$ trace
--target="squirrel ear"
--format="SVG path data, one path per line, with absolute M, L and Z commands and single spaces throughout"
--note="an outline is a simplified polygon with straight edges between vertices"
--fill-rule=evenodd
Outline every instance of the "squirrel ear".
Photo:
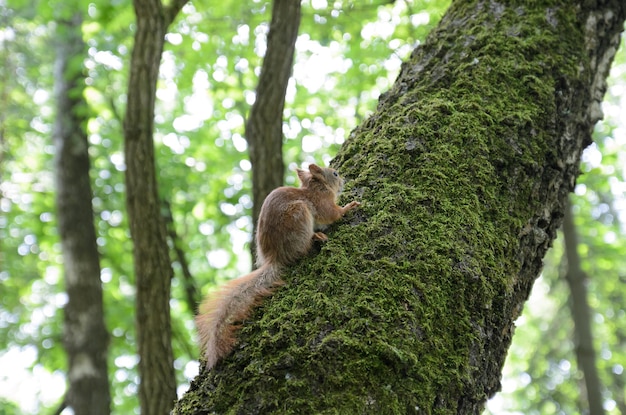
M 311 173 L 301 169 L 296 169 L 297 174 L 302 184 L 306 184 L 310 179 L 311 175 Z
M 313 174 L 318 173 L 316 174 L 321 174 L 323 169 L 315 164 L 310 164 L 309 167 L 309 171 Z

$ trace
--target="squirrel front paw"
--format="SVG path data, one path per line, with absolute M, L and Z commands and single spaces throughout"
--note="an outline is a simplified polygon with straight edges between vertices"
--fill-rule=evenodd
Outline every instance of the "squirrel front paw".
M 361 203 L 356 201 L 352 201 L 343 207 L 344 212 L 346 212 L 360 206 Z

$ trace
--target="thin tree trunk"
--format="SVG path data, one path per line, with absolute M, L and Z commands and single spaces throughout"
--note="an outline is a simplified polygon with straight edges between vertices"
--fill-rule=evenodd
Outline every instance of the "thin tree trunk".
M 192 316 L 196 316 L 198 307 L 202 298 L 192 274 L 182 246 L 182 240 L 177 233 L 174 222 L 170 204 L 169 202 L 164 202 L 162 205 L 166 222 L 167 231 L 170 242 L 180 266 L 182 275 L 181 284 L 183 284 L 187 306 Z
M 71 407 L 75 415 L 106 415 L 110 413 L 110 397 L 107 367 L 108 333 L 104 324 L 102 287 L 100 277 L 100 266 L 93 221 L 92 194 L 89 172 L 90 168 L 87 137 L 84 128 L 87 107 L 83 97 L 84 77 L 81 63 L 85 56 L 85 47 L 82 37 L 82 19 L 80 13 L 75 13 L 70 20 L 57 21 L 55 84 L 57 111 L 53 134 L 56 152 L 55 163 L 55 172 L 57 191 L 57 216 L 65 271 L 64 278 L 68 301 L 64 308 L 64 330 L 63 341 L 68 357 L 68 388 L 64 402 L 64 406 Z
M 624 370 L 623 366 L 618 370 L 618 364 L 612 367 L 611 375 L 613 379 L 613 384 L 611 389 L 613 393 L 613 398 L 615 401 L 620 414 L 626 414 L 626 381 L 624 378 Z M 617 330 L 616 336 L 617 338 L 617 347 L 621 347 L 621 350 L 626 349 L 626 337 L 624 334 L 623 328 Z M 619 296 L 617 301 L 621 301 L 621 296 Z M 621 277 L 622 281 L 625 277 Z
M 588 277 L 582 269 L 578 248 L 578 237 L 572 215 L 571 205 L 569 202 L 565 212 L 563 224 L 563 232 L 565 247 L 565 253 L 567 261 L 567 271 L 565 277 L 569 287 L 571 295 L 569 303 L 574 323 L 574 340 L 576 356 L 579 369 L 583 371 L 588 408 L 582 408 L 587 414 L 600 415 L 604 413 L 601 385 L 596 364 L 596 354 L 593 342 L 591 318 L 592 312 L 587 297 L 587 286 Z
M 328 413 L 365 414 L 480 414 L 487 399 L 499 390 L 501 371 L 517 319 L 540 271 L 543 258 L 561 224 L 569 191 L 573 189 L 583 148 L 591 142 L 591 130 L 601 115 L 599 110 L 611 61 L 617 48 L 626 15 L 626 5 L 620 0 L 599 3 L 584 1 L 500 2 L 454 1 L 441 22 L 404 65 L 392 89 L 381 97 L 376 112 L 349 136 L 333 164 L 346 178 L 346 200 L 360 199 L 362 206 L 341 224 L 328 230 L 329 240 L 316 257 L 304 259 L 282 276 L 286 283 L 243 324 L 237 349 L 210 371 L 203 371 L 177 406 L 175 413 L 265 414 Z
M 166 29 L 186 2 L 177 0 L 165 9 L 159 0 L 135 0 L 136 26 L 135 41 L 131 58 L 127 105 L 124 123 L 127 204 L 131 234 L 134 244 L 134 262 L 136 285 L 136 318 L 140 381 L 139 396 L 142 415 L 161 415 L 170 412 L 176 398 L 176 383 L 173 365 L 173 353 L 171 343 L 170 299 L 171 279 L 173 275 L 166 238 L 166 226 L 161 212 L 156 175 L 153 137 L 156 88 Z
M 266 51 L 256 92 L 256 98 L 247 120 L 245 133 L 249 148 L 249 155 L 252 166 L 253 204 L 252 217 L 255 229 L 261 206 L 266 196 L 274 189 L 283 184 L 284 168 L 282 153 L 283 135 L 282 129 L 285 94 L 289 79 L 291 75 L 295 47 L 301 16 L 301 0 L 274 0 Z M 251 246 L 253 258 L 255 255 L 254 237 Z

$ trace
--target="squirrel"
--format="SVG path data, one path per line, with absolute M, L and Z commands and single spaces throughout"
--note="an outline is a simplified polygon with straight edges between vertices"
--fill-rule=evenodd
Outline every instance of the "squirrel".
M 207 370 L 211 368 L 222 358 L 229 354 L 236 344 L 235 332 L 244 320 L 249 317 L 254 307 L 260 304 L 264 297 L 270 296 L 275 288 L 284 284 L 280 276 L 283 269 L 308 253 L 314 241 L 325 241 L 329 238 L 319 230 L 343 217 L 347 212 L 359 206 L 359 202 L 353 201 L 342 207 L 336 205 L 336 200 L 343 187 L 343 180 L 333 168 L 322 168 L 311 163 L 308 172 L 297 168 L 297 174 L 301 182 L 301 187 L 279 187 L 269 194 L 262 205 L 258 219 L 256 235 L 257 269 L 249 274 L 226 283 L 219 291 L 205 298 L 195 319 L 201 349 L 206 359 Z

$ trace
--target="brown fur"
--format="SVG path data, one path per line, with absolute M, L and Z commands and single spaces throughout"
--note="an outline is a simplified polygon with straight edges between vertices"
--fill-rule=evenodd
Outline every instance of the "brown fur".
M 236 343 L 235 332 L 243 321 L 249 317 L 254 307 L 260 304 L 263 298 L 272 294 L 274 288 L 283 284 L 279 274 L 284 267 L 293 263 L 308 253 L 314 240 L 324 241 L 328 239 L 325 234 L 317 230 L 340 219 L 348 211 L 358 206 L 358 202 L 354 201 L 342 207 L 336 205 L 336 199 L 343 186 L 343 181 L 335 170 L 310 164 L 308 172 L 298 169 L 297 172 L 302 184 L 301 188 L 283 187 L 277 188 L 268 195 L 262 206 L 257 226 L 257 264 L 259 268 L 251 273 L 227 283 L 216 293 L 206 298 L 201 306 L 196 321 L 200 345 L 207 361 L 207 369 L 213 367 L 219 359 L 229 354 Z

